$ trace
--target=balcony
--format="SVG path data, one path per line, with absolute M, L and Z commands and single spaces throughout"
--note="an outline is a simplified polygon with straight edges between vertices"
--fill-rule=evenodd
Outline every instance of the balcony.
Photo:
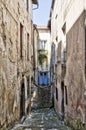
M 44 54 L 47 55 L 48 54 L 48 50 L 42 49 L 38 49 L 38 53 L 40 54 Z

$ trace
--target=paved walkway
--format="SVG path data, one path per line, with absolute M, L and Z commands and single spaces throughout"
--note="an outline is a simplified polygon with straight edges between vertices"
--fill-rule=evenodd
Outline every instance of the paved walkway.
M 34 110 L 32 111 L 29 117 L 25 120 L 23 124 L 19 124 L 15 126 L 12 130 L 70 130 L 72 129 L 68 127 L 63 124 L 59 118 L 59 117 L 54 110 L 55 109 L 45 108 L 44 109 Z

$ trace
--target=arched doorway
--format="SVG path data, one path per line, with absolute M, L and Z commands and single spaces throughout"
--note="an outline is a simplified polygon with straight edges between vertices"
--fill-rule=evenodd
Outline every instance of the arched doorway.
M 25 88 L 24 81 L 23 79 L 21 85 L 21 89 L 20 102 L 20 117 L 21 119 L 24 115 L 25 117 Z

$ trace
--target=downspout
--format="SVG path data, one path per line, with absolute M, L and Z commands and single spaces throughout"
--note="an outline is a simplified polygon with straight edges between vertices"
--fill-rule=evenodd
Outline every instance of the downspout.
M 37 29 L 36 29 L 36 25 L 35 24 L 33 25 L 33 64 L 34 64 L 33 70 L 34 70 L 34 81 L 33 82 L 35 83 L 35 71 L 36 71 L 36 62 L 35 62 L 35 45 L 34 44 L 35 44 L 35 39 L 34 39 L 34 30 L 36 30 L 37 31 Z M 36 40 L 38 40 L 37 38 Z M 37 32 L 37 33 L 39 33 Z M 37 36 L 37 37 L 39 37 Z M 38 35 L 38 34 L 37 34 Z
M 33 66 L 34 74 L 33 83 L 35 83 L 35 69 L 36 71 L 35 64 L 35 52 L 34 48 L 35 50 L 34 45 L 35 41 L 34 40 L 34 30 L 36 29 L 36 25 L 33 25 L 33 60 L 34 68 Z M 31 10 L 35 10 L 39 8 L 39 3 L 37 2 L 36 6 L 38 6 L 34 8 Z
M 34 73 L 33 84 L 35 81 L 35 51 L 34 42 L 35 44 L 34 39 L 34 32 L 35 28 L 33 24 L 33 69 Z

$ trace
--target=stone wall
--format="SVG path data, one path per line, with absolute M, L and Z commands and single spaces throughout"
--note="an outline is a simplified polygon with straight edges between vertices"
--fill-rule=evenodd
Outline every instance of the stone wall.
M 32 17 L 31 15 L 32 13 L 29 14 L 26 9 L 25 4 L 23 0 L 14 0 L 16 1 L 8 0 L 0 0 L 0 126 L 5 126 L 10 123 L 14 122 L 14 120 L 18 120 L 20 116 L 20 102 L 21 86 L 22 76 L 24 77 L 25 91 L 25 113 L 28 106 L 29 104 L 30 106 L 30 95 L 28 100 L 27 96 L 27 77 L 30 76 L 30 80 L 33 74 L 31 61 L 32 51 L 31 35 L 32 21 Z M 22 46 L 23 54 L 23 59 L 20 58 L 20 23 L 22 24 L 24 29 L 23 32 L 23 48 Z M 31 45 L 28 46 L 30 47 L 29 49 L 31 52 L 29 56 L 29 60 L 27 60 L 27 33 L 28 33 L 30 37 L 30 41 L 29 41 Z M 32 6 L 32 1 L 30 1 L 30 6 Z M 28 87 L 31 87 L 31 81 L 30 82 L 30 86 Z

